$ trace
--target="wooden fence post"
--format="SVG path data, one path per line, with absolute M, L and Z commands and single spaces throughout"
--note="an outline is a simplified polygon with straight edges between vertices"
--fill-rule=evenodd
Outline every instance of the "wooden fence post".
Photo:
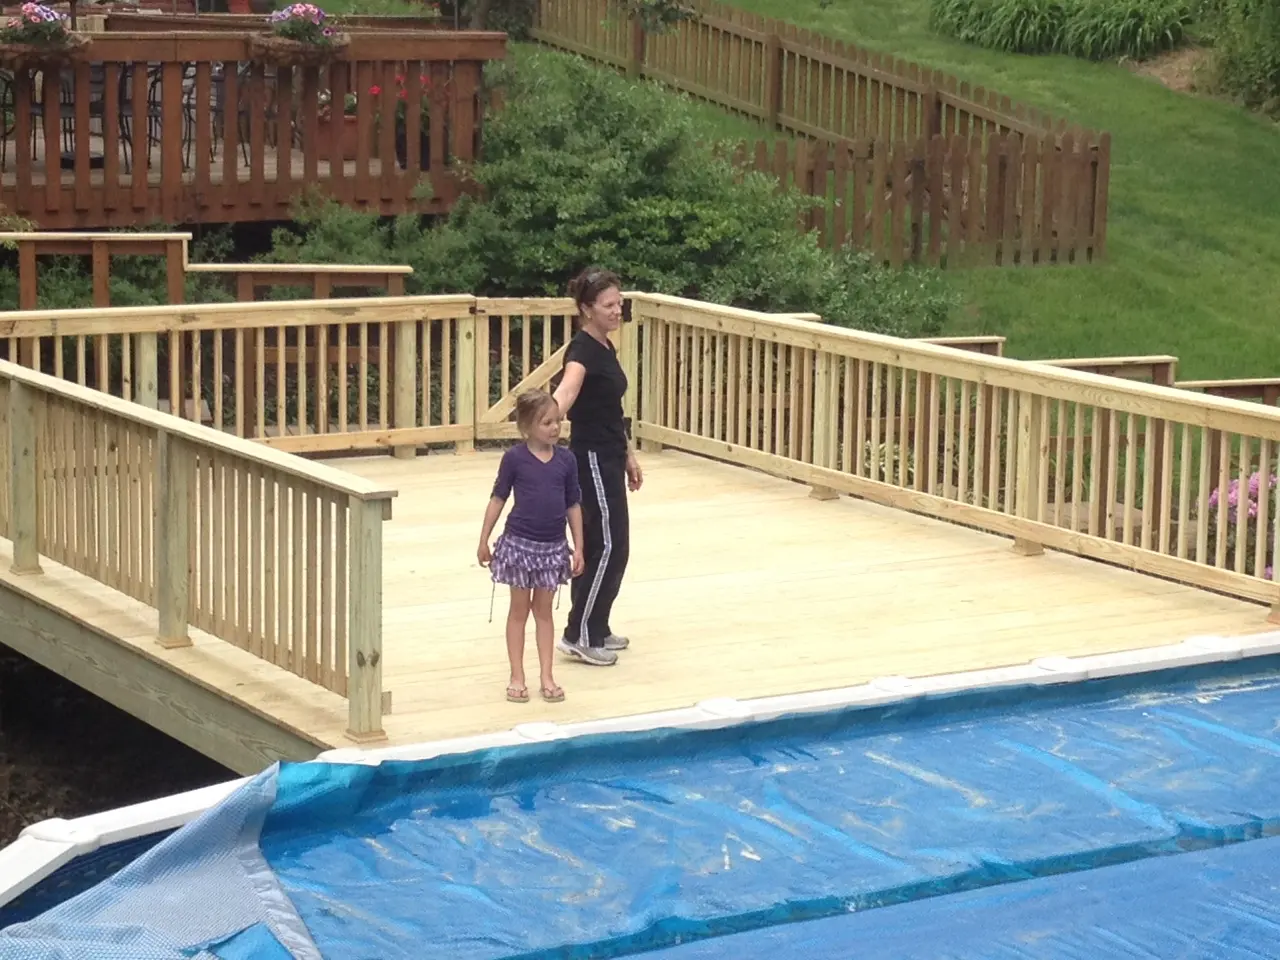
M 765 47 L 765 73 L 764 104 L 765 120 L 772 129 L 778 129 L 782 97 L 784 54 L 781 38 L 774 28 L 769 34 Z
M 349 500 L 349 572 L 348 635 L 349 639 L 348 690 L 349 715 L 347 737 L 361 743 L 387 739 L 382 727 L 383 702 L 382 687 L 382 617 L 383 595 L 382 559 L 382 525 L 386 500 L 363 500 L 353 496 Z
M 181 439 L 161 430 L 156 439 L 154 525 L 154 563 L 158 624 L 157 643 L 168 650 L 191 645 L 188 629 L 190 618 L 190 557 L 191 529 L 193 516 L 195 449 Z
M 646 50 L 646 34 L 640 19 L 633 14 L 631 18 L 631 32 L 629 57 L 627 67 L 627 75 L 631 80 L 640 79 L 643 75 Z
M 417 335 L 418 321 L 402 321 L 395 324 L 393 424 L 395 428 L 406 429 L 416 426 L 417 416 Z M 414 444 L 394 445 L 393 456 L 402 459 L 413 459 L 417 449 Z M 426 320 L 427 330 L 430 330 L 430 321 Z
M 13 547 L 12 574 L 41 574 L 39 523 L 40 484 L 40 415 L 45 405 L 43 397 L 38 397 L 36 390 L 17 380 L 11 380 L 9 384 L 10 502 L 10 537 Z
M 834 356 L 821 350 L 814 356 L 815 368 L 812 404 L 812 459 L 815 466 L 833 468 L 838 458 L 838 424 L 839 420 L 838 379 L 834 366 Z M 818 500 L 833 500 L 839 497 L 838 491 L 822 485 L 813 485 L 809 496 Z
M 471 426 L 471 438 L 457 441 L 454 452 L 461 453 L 474 452 L 475 435 L 480 419 L 479 413 L 482 403 L 487 404 L 487 384 L 477 383 L 482 354 L 487 362 L 487 341 L 488 315 L 479 312 L 474 306 L 468 315 L 457 320 L 457 336 L 454 377 L 455 381 L 456 423 Z M 447 396 L 443 401 L 447 406 Z
M 1041 428 L 1041 416 L 1044 399 L 1036 394 L 1021 391 L 1017 395 L 1017 431 L 1015 501 L 1015 515 L 1020 518 L 1035 521 L 1039 516 L 1041 503 L 1046 493 L 1040 485 L 1040 465 L 1047 452 Z M 1012 547 L 1015 552 L 1025 556 L 1035 556 L 1043 553 L 1043 544 L 1016 536 Z M 1011 422 L 1009 426 L 1011 433 L 1015 424 Z

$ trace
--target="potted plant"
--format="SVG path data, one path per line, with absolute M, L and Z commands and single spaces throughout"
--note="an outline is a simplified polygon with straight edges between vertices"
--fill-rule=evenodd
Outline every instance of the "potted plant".
M 271 14 L 267 19 L 270 29 L 266 34 L 252 34 L 249 38 L 249 54 L 255 60 L 293 67 L 317 66 L 331 60 L 349 44 L 349 38 L 321 8 L 311 3 L 293 3 Z
M 356 115 L 357 99 L 356 94 L 350 93 L 345 95 L 342 113 L 334 115 L 332 111 L 332 95 L 327 89 L 320 93 L 319 104 L 319 119 L 329 132 L 328 136 L 321 139 L 319 160 L 337 162 L 354 159 L 357 155 L 358 137 L 358 123 Z
M 0 64 L 16 69 L 46 65 L 57 66 L 74 58 L 75 54 L 88 43 L 88 38 L 71 31 L 68 16 L 42 4 L 29 2 L 21 5 L 17 15 L 9 19 L 0 30 Z

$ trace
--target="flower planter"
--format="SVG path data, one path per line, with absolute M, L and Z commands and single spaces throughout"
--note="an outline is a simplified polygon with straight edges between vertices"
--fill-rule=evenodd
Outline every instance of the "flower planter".
M 325 123 L 326 132 L 322 135 L 319 160 L 323 161 L 336 162 L 356 159 L 358 151 L 358 122 L 356 116 L 344 114 Z M 336 156 L 334 156 L 334 147 L 336 147 Z

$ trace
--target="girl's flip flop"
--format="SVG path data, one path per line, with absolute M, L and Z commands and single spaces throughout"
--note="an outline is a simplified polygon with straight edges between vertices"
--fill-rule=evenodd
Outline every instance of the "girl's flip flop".
M 555 703 L 561 702 L 566 698 L 563 689 L 558 686 L 552 687 L 542 687 L 541 692 L 542 697 L 546 702 Z
M 506 697 L 508 701 L 515 703 L 527 703 L 530 699 L 529 692 L 526 686 L 509 685 L 506 691 Z

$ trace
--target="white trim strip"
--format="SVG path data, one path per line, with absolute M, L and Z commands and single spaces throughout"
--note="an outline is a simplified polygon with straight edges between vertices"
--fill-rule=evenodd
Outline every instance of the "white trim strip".
M 600 511 L 604 542 L 604 549 L 585 603 L 580 622 L 578 642 L 583 647 L 589 646 L 589 620 L 600 591 L 612 554 L 612 538 L 609 507 L 596 451 L 587 451 L 589 468 Z

